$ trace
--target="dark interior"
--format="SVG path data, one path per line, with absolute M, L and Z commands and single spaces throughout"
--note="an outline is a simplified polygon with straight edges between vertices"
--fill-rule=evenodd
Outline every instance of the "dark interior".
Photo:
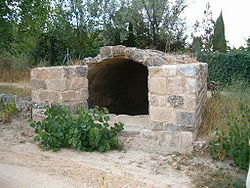
M 109 108 L 108 109 L 110 113 L 119 114 L 137 115 L 144 114 L 148 114 L 148 70 L 145 66 L 130 60 L 122 59 L 111 59 L 111 60 L 90 66 L 89 67 L 88 79 L 89 81 L 89 96 L 88 103 L 90 108 L 96 106 Z

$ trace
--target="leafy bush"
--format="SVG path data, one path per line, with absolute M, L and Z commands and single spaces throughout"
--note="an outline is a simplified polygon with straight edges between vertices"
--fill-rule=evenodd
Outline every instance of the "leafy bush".
M 0 80 L 6 82 L 25 81 L 29 81 L 30 77 L 30 62 L 29 57 L 23 54 L 16 54 L 14 55 L 8 52 L 2 51 L 0 51 Z
M 0 101 L 0 121 L 6 122 L 10 121 L 10 119 L 14 114 L 16 111 L 16 105 L 13 98 L 12 98 L 10 102 L 5 104 L 2 100 L 1 98 Z
M 224 131 L 217 131 L 215 136 L 209 143 L 209 150 L 213 158 L 220 160 L 227 158 L 234 160 L 235 164 L 240 168 L 246 170 L 248 169 L 250 153 L 250 149 L 248 145 L 248 140 L 250 137 L 250 110 L 248 106 L 241 104 L 240 107 L 241 114 L 241 118 L 237 118 L 236 116 L 232 115 L 229 119 L 227 124 L 228 126 L 228 130 L 226 134 Z
M 39 122 L 31 122 L 30 126 L 35 128 L 35 133 L 39 134 L 35 137 L 35 141 L 38 141 L 43 149 L 48 150 L 58 151 L 63 147 L 67 147 L 83 151 L 98 151 L 102 152 L 113 149 L 121 149 L 121 145 L 116 137 L 119 132 L 123 129 L 123 123 L 115 123 L 114 126 L 110 126 L 108 122 L 109 121 L 108 110 L 104 108 L 105 109 L 94 108 L 86 111 L 82 108 L 77 111 L 77 115 L 71 115 L 71 113 L 65 106 L 56 105 L 49 108 L 47 108 L 45 112 L 46 118 Z
M 250 82 L 250 54 L 244 53 L 221 53 L 216 52 L 212 53 L 200 53 L 196 55 L 198 60 L 202 62 L 208 63 L 208 75 L 209 81 L 220 81 L 227 84 L 231 84 L 235 79 L 238 79 L 246 82 Z

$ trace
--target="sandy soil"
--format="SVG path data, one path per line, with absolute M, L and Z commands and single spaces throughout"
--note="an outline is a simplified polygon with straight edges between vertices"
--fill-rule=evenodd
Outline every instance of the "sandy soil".
M 120 152 L 116 151 L 112 151 L 105 153 L 91 152 L 91 153 L 75 151 L 68 149 L 64 149 L 58 152 L 46 151 L 40 150 L 36 144 L 32 140 L 33 132 L 32 128 L 28 127 L 26 120 L 13 120 L 12 123 L 4 124 L 0 124 L 0 188 L 35 188 L 42 187 L 51 188 L 92 187 L 106 187 L 110 188 L 125 187 L 169 187 L 184 188 L 193 187 L 189 178 L 181 171 L 176 170 L 170 166 L 161 167 L 162 160 L 160 156 L 139 151 L 126 151 Z

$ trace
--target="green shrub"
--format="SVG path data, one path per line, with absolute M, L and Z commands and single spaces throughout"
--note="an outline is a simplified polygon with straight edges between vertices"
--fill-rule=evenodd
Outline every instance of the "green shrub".
M 211 81 L 218 81 L 222 82 L 226 84 L 229 84 L 233 83 L 236 79 L 241 80 L 245 82 L 250 82 L 250 54 L 248 53 L 224 53 L 212 52 L 210 53 L 202 53 L 196 54 L 197 59 L 202 62 L 204 62 L 208 64 L 208 80 Z
M 123 129 L 123 123 L 116 123 L 111 127 L 108 122 L 109 121 L 108 110 L 104 108 L 103 109 L 95 108 L 86 111 L 82 108 L 77 111 L 77 115 L 71 115 L 71 112 L 65 107 L 58 105 L 56 105 L 49 108 L 47 108 L 45 112 L 46 118 L 39 122 L 31 122 L 30 126 L 35 128 L 35 133 L 38 133 L 34 140 L 39 142 L 41 147 L 46 150 L 50 150 L 57 151 L 63 147 L 67 147 L 83 151 L 98 151 L 103 152 L 108 150 L 117 149 L 121 149 L 121 145 L 116 137 L 119 132 Z
M 250 110 L 248 106 L 241 103 L 240 108 L 241 114 L 241 118 L 237 118 L 236 116 L 232 115 L 229 119 L 227 125 L 228 125 L 228 129 L 227 133 L 226 133 L 222 131 L 217 131 L 215 136 L 209 143 L 209 150 L 212 157 L 216 159 L 222 160 L 226 158 L 232 159 L 239 168 L 242 169 L 246 170 L 248 169 L 250 153 L 250 148 L 248 145 L 248 141 L 250 137 Z
M 6 122 L 10 121 L 10 119 L 14 114 L 16 111 L 16 105 L 14 99 L 12 98 L 10 102 L 5 104 L 4 103 L 1 98 L 0 101 L 0 121 Z

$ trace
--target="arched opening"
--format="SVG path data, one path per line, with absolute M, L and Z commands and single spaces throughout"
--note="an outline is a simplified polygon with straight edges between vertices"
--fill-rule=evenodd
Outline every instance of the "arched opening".
M 89 66 L 88 76 L 89 84 L 89 96 L 88 103 L 90 108 L 96 106 L 109 108 L 108 109 L 110 113 L 118 114 L 139 115 L 144 114 L 148 114 L 148 70 L 145 66 L 140 64 L 133 61 L 122 58 L 114 58 L 97 64 L 93 64 Z

